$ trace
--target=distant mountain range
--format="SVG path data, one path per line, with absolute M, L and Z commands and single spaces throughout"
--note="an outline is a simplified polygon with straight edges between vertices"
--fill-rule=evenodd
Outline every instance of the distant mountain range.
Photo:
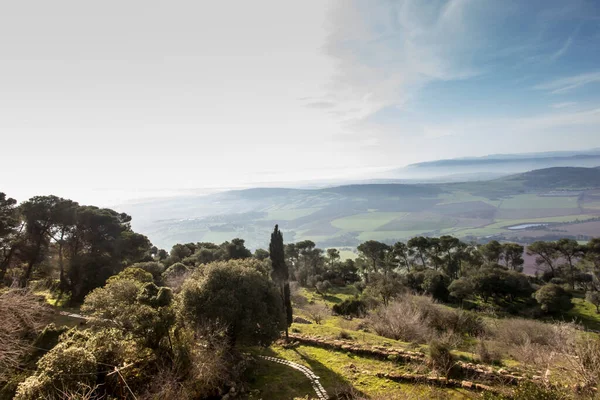
M 387 171 L 381 175 L 389 179 L 408 179 L 421 182 L 432 181 L 439 182 L 485 180 L 533 170 L 555 167 L 596 167 L 600 165 L 600 149 L 591 149 L 583 151 L 571 151 L 513 154 L 501 154 L 478 157 L 472 157 L 440 160 L 417 163 Z

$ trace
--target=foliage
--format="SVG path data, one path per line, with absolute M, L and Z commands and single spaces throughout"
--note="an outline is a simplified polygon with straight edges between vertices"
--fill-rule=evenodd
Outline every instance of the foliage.
M 253 263 L 240 260 L 233 261 L 219 262 L 207 265 L 204 269 L 196 271 L 183 285 L 179 310 L 180 317 L 187 325 L 197 328 L 212 326 L 220 326 L 224 328 L 231 344 L 268 345 L 279 336 L 280 332 L 285 329 L 285 314 L 278 289 L 265 275 L 255 269 Z
M 72 346 L 68 347 L 63 344 L 59 344 L 40 359 L 38 363 L 38 371 L 35 375 L 31 376 L 19 385 L 15 399 L 20 400 L 36 400 L 42 398 L 49 397 L 53 398 L 61 391 L 76 391 L 81 388 L 81 385 L 92 386 L 96 383 L 97 363 L 93 354 L 84 348 Z
M 158 349 L 163 338 L 167 338 L 171 327 L 174 322 L 174 314 L 170 307 L 172 296 L 169 288 L 159 288 L 152 282 L 145 283 L 140 281 L 129 279 L 115 279 L 110 281 L 102 288 L 96 289 L 87 296 L 82 307 L 82 311 L 87 313 L 93 318 L 93 322 L 99 325 L 115 325 L 124 332 L 129 333 L 152 349 Z
M 571 301 L 572 295 L 560 286 L 551 283 L 543 286 L 535 293 L 535 299 L 540 305 L 542 310 L 548 313 L 556 313 L 568 310 L 574 306 Z
M 357 299 L 347 299 L 338 304 L 334 304 L 332 308 L 333 313 L 337 315 L 341 315 L 347 317 L 354 317 L 358 318 L 363 317 L 367 314 L 367 306 L 365 302 L 361 300 Z

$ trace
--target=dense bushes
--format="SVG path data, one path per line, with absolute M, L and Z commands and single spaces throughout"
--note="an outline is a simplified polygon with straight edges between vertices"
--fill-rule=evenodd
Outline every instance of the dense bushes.
M 399 298 L 386 307 L 381 308 L 368 317 L 371 326 L 379 335 L 399 340 L 421 343 L 425 343 L 444 334 L 452 334 L 476 336 L 485 330 L 482 319 L 473 313 L 467 311 L 450 309 L 444 306 L 434 303 L 430 297 L 406 295 Z
M 343 316 L 348 317 L 355 317 L 359 318 L 365 316 L 367 312 L 367 306 L 365 302 L 359 299 L 347 299 L 342 302 L 338 304 L 333 305 L 332 310 L 334 314 Z

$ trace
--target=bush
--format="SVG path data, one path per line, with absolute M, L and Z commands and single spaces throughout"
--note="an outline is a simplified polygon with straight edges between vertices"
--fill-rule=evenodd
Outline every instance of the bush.
M 500 364 L 502 358 L 500 353 L 496 351 L 491 350 L 484 340 L 478 340 L 477 345 L 477 354 L 479 358 L 480 362 L 487 364 Z
M 547 313 L 555 313 L 567 311 L 573 307 L 573 305 L 571 301 L 572 295 L 560 286 L 551 283 L 543 286 L 535 293 L 535 300 L 539 303 L 542 310 Z
M 316 290 L 319 294 L 325 294 L 330 290 L 332 286 L 330 282 L 327 280 L 323 281 L 321 281 L 317 282 L 315 286 Z
M 0 294 L 0 315 L 3 321 L 0 325 L 0 380 L 9 379 L 14 368 L 18 367 L 22 360 L 31 350 L 29 346 L 35 339 L 37 335 L 44 327 L 50 315 L 49 309 L 43 300 L 24 290 L 10 290 Z
M 20 400 L 36 400 L 42 398 L 62 398 L 61 392 L 77 391 L 81 389 L 82 385 L 89 387 L 94 386 L 96 382 L 97 363 L 95 358 L 92 353 L 85 349 L 80 347 L 70 347 L 60 344 L 42 357 L 38 363 L 38 373 L 28 378 L 19 385 L 15 399 Z
M 338 304 L 333 305 L 332 310 L 335 315 L 339 315 L 347 317 L 354 317 L 359 318 L 364 317 L 367 313 L 367 306 L 365 302 L 361 300 L 357 299 L 347 299 L 342 302 Z
M 482 319 L 474 313 L 462 310 L 454 310 L 434 303 L 430 297 L 422 296 L 404 295 L 389 305 L 380 309 L 369 317 L 370 326 L 380 335 L 398 340 L 409 341 L 424 343 L 438 337 L 442 334 L 464 334 L 472 336 L 477 336 L 486 330 Z
M 428 361 L 431 368 L 435 370 L 442 375 L 446 377 L 450 375 L 451 370 L 455 363 L 454 357 L 451 353 L 450 348 L 447 344 L 436 340 L 432 340 L 429 344 L 428 357 Z
M 285 315 L 279 290 L 269 278 L 267 273 L 256 268 L 257 260 L 249 259 L 213 263 L 197 271 L 184 283 L 179 303 L 179 317 L 187 325 L 195 328 L 220 325 L 227 333 L 230 344 L 267 345 L 279 337 L 281 332 L 285 329 Z
M 328 313 L 328 310 L 324 305 L 320 304 L 310 304 L 312 305 L 308 305 L 305 309 L 310 318 L 317 324 L 321 324 L 322 321 Z

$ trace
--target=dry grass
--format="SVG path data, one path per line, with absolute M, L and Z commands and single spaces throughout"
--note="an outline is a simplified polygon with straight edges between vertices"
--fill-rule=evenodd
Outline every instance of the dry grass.
M 10 375 L 12 370 L 19 365 L 19 363 L 23 356 L 32 349 L 28 346 L 34 341 L 36 336 L 46 324 L 50 315 L 50 311 L 47 305 L 29 292 L 24 290 L 10 290 L 0 295 L 0 315 L 2 319 L 2 323 L 0 323 L 0 380 L 7 379 Z
M 368 319 L 371 326 L 376 333 L 382 336 L 398 340 L 420 343 L 426 343 L 432 340 L 439 339 L 445 342 L 455 342 L 457 346 L 462 341 L 460 337 L 464 334 L 474 336 L 481 334 L 485 329 L 482 319 L 472 313 L 461 310 L 454 310 L 435 303 L 431 298 L 423 296 L 404 295 L 386 307 L 381 308 L 371 315 Z

